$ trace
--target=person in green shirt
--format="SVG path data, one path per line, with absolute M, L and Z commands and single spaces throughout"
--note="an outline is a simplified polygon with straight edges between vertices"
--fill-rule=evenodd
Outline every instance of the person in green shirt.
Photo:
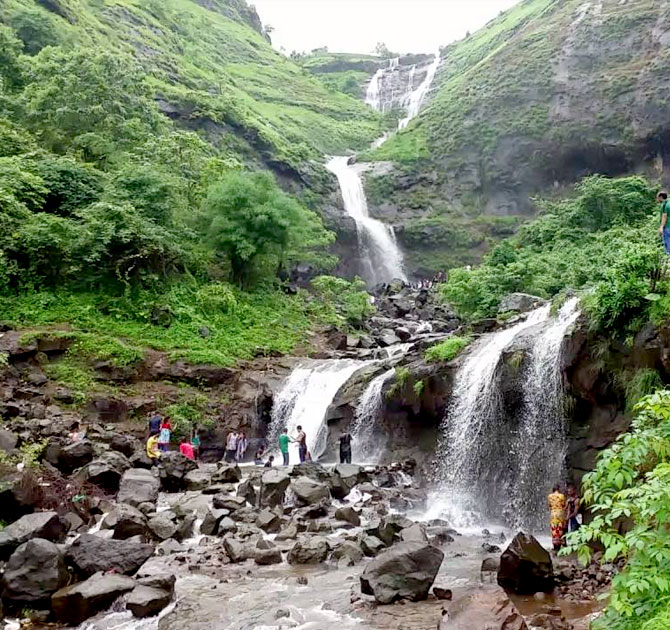
M 289 463 L 289 445 L 290 439 L 287 433 L 286 429 L 282 429 L 282 431 L 278 438 L 279 446 L 283 459 L 283 465 L 288 467 Z
M 660 223 L 659 232 L 663 241 L 666 254 L 670 255 L 670 225 L 668 225 L 668 194 L 664 189 L 657 194 L 657 200 L 660 205 Z
M 195 428 L 192 433 L 191 444 L 193 448 L 195 458 L 196 462 L 199 458 L 200 446 L 200 440 L 197 428 Z

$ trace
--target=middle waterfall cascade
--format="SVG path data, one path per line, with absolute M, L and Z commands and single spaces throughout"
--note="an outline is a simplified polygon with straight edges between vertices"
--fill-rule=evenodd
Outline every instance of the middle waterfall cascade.
M 362 275 L 371 287 L 382 282 L 389 282 L 395 279 L 408 280 L 403 268 L 403 256 L 396 240 L 393 228 L 369 216 L 367 201 L 360 175 L 354 167 L 349 165 L 347 156 L 333 157 L 326 166 L 337 178 L 340 185 L 346 212 L 356 223 L 363 266 Z
M 395 368 L 391 368 L 378 376 L 371 381 L 359 401 L 356 409 L 354 422 L 351 431 L 354 453 L 357 461 L 361 461 L 370 464 L 378 463 L 385 446 L 384 442 L 377 433 L 378 422 L 383 409 L 383 387 L 390 379 L 394 377 L 396 372 Z
M 431 87 L 440 64 L 441 60 L 440 54 L 438 50 L 433 62 L 428 69 L 427 74 L 424 80 L 417 89 L 411 92 L 407 105 L 407 113 L 406 117 L 400 120 L 398 126 L 400 130 L 405 129 L 411 120 L 418 115 L 425 99 Z M 414 68 L 411 74 L 413 80 L 414 75 Z
M 501 522 L 535 531 L 546 521 L 545 500 L 550 485 L 562 480 L 565 451 L 565 422 L 562 411 L 561 348 L 566 333 L 579 316 L 577 298 L 566 301 L 556 318 L 551 319 L 550 305 L 540 307 L 514 326 L 483 337 L 472 350 L 457 373 L 451 404 L 444 421 L 435 472 L 438 489 L 434 498 L 434 509 L 448 515 L 455 526 L 481 525 L 482 519 Z M 498 371 L 504 352 L 522 333 L 530 337 L 529 365 L 521 372 L 522 401 L 518 419 L 505 416 Z
M 340 388 L 360 369 L 371 362 L 344 359 L 317 361 L 300 365 L 294 369 L 275 400 L 268 437 L 270 447 L 274 448 L 277 442 L 277 437 L 283 428 L 287 428 L 289 435 L 295 436 L 297 426 L 301 425 L 307 436 L 308 449 L 313 459 L 317 460 L 325 451 L 327 446 L 327 427 L 325 422 L 327 410 Z

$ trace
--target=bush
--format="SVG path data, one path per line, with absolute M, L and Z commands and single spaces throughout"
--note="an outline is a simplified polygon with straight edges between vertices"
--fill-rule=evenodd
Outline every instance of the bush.
M 321 276 L 314 279 L 311 285 L 326 307 L 332 309 L 334 313 L 333 323 L 337 325 L 346 323 L 355 326 L 360 326 L 366 318 L 373 314 L 376 310 L 366 290 L 365 282 L 358 278 L 351 282 L 343 279 L 331 276 Z
M 443 362 L 450 361 L 454 358 L 471 343 L 472 339 L 470 336 L 460 337 L 462 336 L 452 336 L 444 341 L 429 348 L 425 352 L 425 357 L 427 361 L 434 362 Z
M 657 629 L 668 627 L 664 624 L 670 614 L 670 531 L 667 526 L 670 514 L 670 391 L 663 390 L 641 400 L 635 407 L 636 416 L 630 432 L 619 437 L 615 443 L 600 455 L 595 470 L 583 478 L 583 498 L 594 516 L 592 521 L 567 537 L 568 547 L 563 554 L 577 552 L 583 561 L 589 560 L 594 543 L 604 547 L 603 562 L 609 563 L 623 558 L 627 565 L 614 577 L 608 605 L 602 618 L 594 622 L 593 629 L 622 630 Z M 628 526 L 621 528 L 624 518 Z

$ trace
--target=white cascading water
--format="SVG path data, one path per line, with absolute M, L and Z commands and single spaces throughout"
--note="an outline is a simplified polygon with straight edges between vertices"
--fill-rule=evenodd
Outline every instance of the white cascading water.
M 339 390 L 357 371 L 370 363 L 366 361 L 348 360 L 328 360 L 301 365 L 294 369 L 276 398 L 272 413 L 272 418 L 268 436 L 270 447 L 275 448 L 277 438 L 282 429 L 287 428 L 289 436 L 295 436 L 299 424 L 306 433 L 308 449 L 313 460 L 317 460 L 326 451 L 328 432 L 325 420 L 328 408 Z M 297 461 L 292 455 L 291 460 Z
M 566 420 L 563 408 L 562 355 L 562 346 L 567 333 L 579 318 L 579 298 L 568 299 L 551 322 L 535 340 L 530 356 L 530 363 L 524 375 L 523 404 L 516 435 L 511 448 L 517 466 L 516 479 L 511 492 L 511 505 L 525 505 L 520 514 L 512 509 L 511 520 L 515 526 L 538 530 L 546 521 L 546 497 L 554 483 L 564 480 L 564 464 L 567 451 Z
M 399 130 L 405 129 L 411 120 L 416 117 L 419 113 L 427 95 L 428 95 L 441 61 L 439 50 L 435 56 L 434 60 L 429 67 L 425 79 L 416 90 L 412 90 L 407 106 L 407 116 L 400 120 L 398 126 Z
M 378 464 L 386 444 L 379 431 L 377 431 L 380 418 L 383 411 L 383 387 L 395 374 L 395 368 L 392 368 L 376 377 L 371 381 L 357 404 L 354 422 L 351 430 L 353 450 L 356 461 L 368 464 Z
M 331 159 L 326 166 L 338 178 L 346 212 L 356 223 L 363 269 L 361 274 L 371 287 L 379 283 L 387 283 L 395 279 L 408 280 L 403 268 L 403 256 L 396 240 L 393 228 L 369 216 L 367 201 L 360 175 L 354 167 L 349 165 L 347 156 L 339 156 Z
M 436 467 L 437 489 L 430 514 L 440 513 L 449 517 L 454 525 L 464 527 L 496 522 L 533 531 L 541 530 L 546 521 L 546 496 L 551 485 L 562 480 L 566 450 L 565 423 L 562 407 L 561 350 L 566 333 L 579 316 L 577 298 L 567 301 L 555 318 L 550 319 L 550 306 L 546 305 L 532 312 L 524 322 L 480 339 L 457 373 L 452 402 L 445 418 Z M 505 349 L 522 333 L 531 336 L 528 363 L 520 375 L 522 393 L 519 410 L 510 416 L 502 406 L 498 369 Z

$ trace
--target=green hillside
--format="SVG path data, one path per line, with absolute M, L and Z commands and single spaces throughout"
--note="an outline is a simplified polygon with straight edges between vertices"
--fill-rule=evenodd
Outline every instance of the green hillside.
M 536 212 L 530 197 L 570 187 L 583 176 L 595 173 L 618 175 L 642 171 L 656 178 L 663 174 L 670 107 L 667 96 L 670 85 L 670 49 L 666 26 L 670 7 L 652 0 L 607 0 L 588 2 L 581 0 L 525 0 L 472 35 L 445 48 L 431 103 L 405 132 L 397 135 L 368 158 L 395 162 L 395 174 L 370 182 L 371 189 L 384 188 L 411 233 L 417 221 L 429 218 L 437 227 L 432 230 L 446 242 L 454 242 L 461 261 L 471 262 L 471 245 L 460 249 L 448 232 L 459 228 L 461 241 L 478 244 L 486 237 L 492 238 L 489 220 L 476 217 L 524 216 Z M 437 251 L 428 251 L 423 254 L 437 266 L 448 261 Z

